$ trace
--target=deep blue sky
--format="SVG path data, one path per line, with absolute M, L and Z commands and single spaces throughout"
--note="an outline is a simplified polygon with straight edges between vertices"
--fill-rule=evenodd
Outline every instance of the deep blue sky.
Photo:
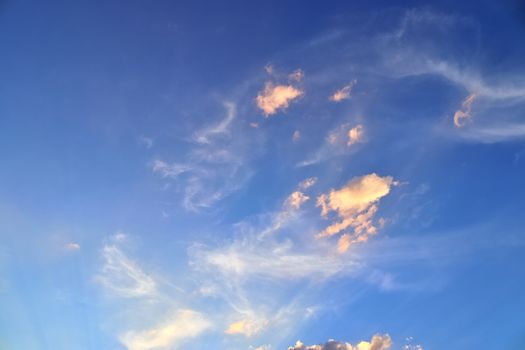
M 525 6 L 518 1 L 402 1 L 263 1 L 0 1 L 0 349 L 131 349 L 197 349 L 260 350 L 301 349 L 333 339 L 369 349 L 369 342 L 382 342 L 382 349 L 524 349 L 525 341 L 524 313 L 525 263 Z

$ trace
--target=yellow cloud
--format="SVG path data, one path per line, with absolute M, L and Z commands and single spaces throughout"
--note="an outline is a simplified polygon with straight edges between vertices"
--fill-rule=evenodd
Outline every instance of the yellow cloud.
M 466 123 L 472 119 L 471 110 L 471 106 L 475 99 L 476 99 L 476 95 L 475 94 L 471 94 L 464 100 L 462 104 L 461 109 L 457 110 L 454 115 L 454 125 L 459 128 L 463 127 Z
M 258 333 L 264 329 L 268 324 L 268 320 L 264 320 L 242 319 L 242 320 L 231 323 L 225 331 L 226 334 L 234 335 L 235 334 L 241 334 L 250 337 Z
M 179 310 L 166 322 L 149 329 L 142 331 L 132 331 L 128 332 L 121 337 L 121 342 L 130 350 L 147 350 L 173 348 L 175 344 L 188 338 L 197 336 L 211 326 L 208 320 L 201 314 L 192 310 Z
M 351 97 L 351 93 L 353 88 L 356 83 L 356 80 L 355 80 L 351 82 L 351 83 L 336 91 L 330 96 L 330 100 L 334 102 L 340 102 L 343 100 L 348 99 Z
M 331 224 L 318 234 L 318 237 L 327 237 L 335 235 L 347 230 L 340 238 L 338 244 L 338 251 L 342 253 L 348 249 L 353 243 L 363 242 L 367 241 L 369 237 L 377 233 L 377 229 L 373 221 L 378 209 L 377 205 L 380 199 L 388 194 L 392 186 L 396 184 L 391 176 L 381 177 L 374 173 L 371 174 L 353 178 L 342 188 L 338 190 L 332 190 L 327 194 L 323 194 L 317 198 L 317 206 L 321 207 L 321 215 L 326 218 L 330 212 L 334 212 L 340 220 Z
M 265 116 L 269 116 L 276 113 L 278 109 L 284 109 L 288 107 L 290 102 L 303 94 L 303 92 L 291 85 L 274 85 L 270 82 L 268 82 L 263 90 L 258 95 L 256 99 L 258 107 L 264 112 Z

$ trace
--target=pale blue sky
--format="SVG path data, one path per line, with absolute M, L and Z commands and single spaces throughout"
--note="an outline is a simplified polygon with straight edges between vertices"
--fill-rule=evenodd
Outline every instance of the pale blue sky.
M 490 349 L 519 350 L 525 348 L 524 300 L 525 116 L 525 9 L 518 1 L 430 2 L 267 1 L 263 3 L 195 1 L 52 1 L 44 3 L 20 0 L 0 2 L 0 147 L 3 163 L 0 178 L 0 350 L 152 349 L 303 350 L 318 343 L 331 350 L 329 339 L 349 343 L 347 349 L 441 350 Z

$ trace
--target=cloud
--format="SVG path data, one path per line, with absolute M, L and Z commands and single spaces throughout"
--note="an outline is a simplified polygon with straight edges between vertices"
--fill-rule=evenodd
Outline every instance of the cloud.
M 257 239 L 242 241 L 235 241 L 232 245 L 218 249 L 208 249 L 201 247 L 192 251 L 192 265 L 199 269 L 218 272 L 225 276 L 242 279 L 264 277 L 281 280 L 316 279 L 326 279 L 344 271 L 353 272 L 352 267 L 356 266 L 355 262 L 343 260 L 335 256 L 328 255 L 324 252 L 308 252 L 294 251 L 292 244 L 257 244 Z
M 268 326 L 268 320 L 264 319 L 244 319 L 231 323 L 225 331 L 225 333 L 230 335 L 241 334 L 247 337 L 251 337 L 259 333 Z
M 353 147 L 360 143 L 364 143 L 366 139 L 365 128 L 361 123 L 353 126 L 348 123 L 345 123 L 329 131 L 324 141 L 324 144 L 311 156 L 306 160 L 301 162 L 296 166 L 309 166 L 318 163 L 335 156 L 347 154 L 354 151 Z
M 300 182 L 298 187 L 303 190 L 305 190 L 315 185 L 318 179 L 316 178 L 318 177 L 310 177 Z
M 336 91 L 331 95 L 329 99 L 334 102 L 340 102 L 351 97 L 351 92 L 357 81 L 353 80 L 351 83 Z
M 153 161 L 152 168 L 153 172 L 161 174 L 162 177 L 176 177 L 181 174 L 189 171 L 193 170 L 191 166 L 184 164 L 177 163 L 173 163 L 169 164 L 164 161 L 158 159 Z
M 302 204 L 309 200 L 310 197 L 299 191 L 295 191 L 287 198 L 286 203 L 288 206 L 294 209 L 298 209 L 300 208 Z
M 292 136 L 292 140 L 295 142 L 297 141 L 301 138 L 301 134 L 300 131 L 296 130 L 296 132 L 295 130 Z
M 205 126 L 193 133 L 192 138 L 188 140 L 190 149 L 183 155 L 181 160 L 173 162 L 157 159 L 153 161 L 151 167 L 153 172 L 158 174 L 166 180 L 171 180 L 176 192 L 182 194 L 182 204 L 187 210 L 197 212 L 201 210 L 210 208 L 216 203 L 242 187 L 251 175 L 251 171 L 247 165 L 247 159 L 253 156 L 254 150 L 251 146 L 255 145 L 256 141 L 253 136 L 249 138 L 246 134 L 238 130 L 239 125 L 235 123 L 237 111 L 236 104 L 227 101 L 223 105 L 227 114 L 220 122 Z
M 102 251 L 102 255 L 104 262 L 100 272 L 95 279 L 114 295 L 127 298 L 148 297 L 156 296 L 157 292 L 157 286 L 155 280 L 147 274 L 132 260 L 128 258 L 116 244 L 108 244 L 103 246 Z
M 350 129 L 347 134 L 348 135 L 348 139 L 347 144 L 349 146 L 354 145 L 352 144 L 363 142 L 364 136 L 364 127 L 361 125 L 357 125 L 357 126 Z
M 177 344 L 189 338 L 195 337 L 211 327 L 211 323 L 200 313 L 189 309 L 182 309 L 174 312 L 172 316 L 166 321 L 150 329 L 137 331 L 128 331 L 120 337 L 121 342 L 130 350 L 138 350 L 171 349 L 175 349 Z
M 69 242 L 71 243 L 66 243 L 64 247 L 66 248 L 64 249 L 71 251 L 75 251 L 80 250 L 81 247 L 80 244 L 73 242 Z
M 304 72 L 300 69 L 298 69 L 288 75 L 288 79 L 293 81 L 300 82 L 304 77 Z
M 470 94 L 462 103 L 461 109 L 457 110 L 454 115 L 453 119 L 454 121 L 454 125 L 459 128 L 463 127 L 466 123 L 470 121 L 472 117 L 471 112 L 471 106 L 475 99 L 476 99 L 476 95 L 474 94 Z
M 266 117 L 274 114 L 280 109 L 286 109 L 293 100 L 299 97 L 304 93 L 300 90 L 291 85 L 275 85 L 271 82 L 267 82 L 264 89 L 260 92 L 256 98 L 257 105 L 264 113 Z
M 226 117 L 218 123 L 202 129 L 196 132 L 193 137 L 197 143 L 208 144 L 211 142 L 211 138 L 230 133 L 230 127 L 232 123 L 236 116 L 236 104 L 229 102 L 225 102 L 224 106 L 226 110 Z
M 154 144 L 154 143 L 153 139 L 142 135 L 140 136 L 139 136 L 137 140 L 139 144 L 143 146 L 148 149 L 152 148 Z
M 353 178 L 345 186 L 338 190 L 331 190 L 328 194 L 323 194 L 317 198 L 317 206 L 321 207 L 321 215 L 326 218 L 330 212 L 334 212 L 340 220 L 331 224 L 318 234 L 319 238 L 332 236 L 344 231 L 350 230 L 341 236 L 338 245 L 338 250 L 343 253 L 354 243 L 367 241 L 369 237 L 377 232 L 377 227 L 374 225 L 373 220 L 378 209 L 377 205 L 380 199 L 388 194 L 392 186 L 396 184 L 391 176 L 381 177 L 374 173 L 371 174 Z
M 330 340 L 324 344 L 320 345 L 315 345 L 307 346 L 298 340 L 294 346 L 287 349 L 290 350 L 387 350 L 391 349 L 392 341 L 389 335 L 385 334 L 386 335 L 374 335 L 370 341 L 361 341 L 360 343 L 353 345 L 349 343 L 344 343 L 333 340 Z

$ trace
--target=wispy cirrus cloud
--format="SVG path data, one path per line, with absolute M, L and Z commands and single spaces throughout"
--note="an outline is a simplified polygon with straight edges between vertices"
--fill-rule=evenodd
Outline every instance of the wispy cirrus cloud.
M 105 289 L 111 292 L 115 296 L 128 298 L 147 297 L 155 297 L 157 294 L 157 286 L 155 280 L 141 269 L 142 268 L 134 261 L 127 257 L 116 242 L 104 245 L 101 252 L 102 257 L 104 261 L 100 272 L 96 277 L 96 281 L 100 283 Z
M 125 320 L 116 327 L 117 339 L 130 350 L 150 350 L 162 348 L 175 348 L 181 343 L 192 338 L 213 327 L 210 319 L 200 312 L 184 307 L 177 301 L 173 292 L 165 293 L 164 288 L 167 281 L 163 278 L 147 273 L 138 261 L 131 258 L 124 252 L 124 246 L 129 242 L 129 235 L 119 233 L 110 237 L 107 242 L 102 248 L 101 252 L 103 263 L 95 279 L 113 298 L 122 298 L 127 300 L 126 306 L 121 311 Z
M 250 140 L 241 132 L 234 132 L 238 126 L 234 124 L 237 116 L 237 108 L 235 103 L 225 101 L 224 106 L 226 114 L 224 118 L 218 122 L 205 126 L 194 132 L 189 142 L 189 150 L 180 161 L 171 162 L 158 158 L 151 163 L 152 172 L 159 174 L 164 179 L 174 181 L 176 192 L 182 194 L 182 204 L 187 210 L 194 211 L 210 208 L 216 203 L 242 187 L 252 173 L 246 163 L 250 153 Z

